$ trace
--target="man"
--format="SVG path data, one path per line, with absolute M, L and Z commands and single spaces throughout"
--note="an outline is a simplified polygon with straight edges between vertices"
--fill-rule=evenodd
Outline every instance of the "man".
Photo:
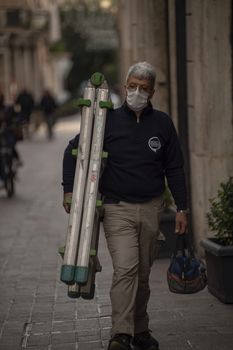
M 112 259 L 114 271 L 110 295 L 112 306 L 112 337 L 109 343 L 108 350 L 129 350 L 131 342 L 137 349 L 154 350 L 159 349 L 159 342 L 150 334 L 147 307 L 150 293 L 149 284 L 149 275 L 155 256 L 159 234 L 159 216 L 163 209 L 163 194 L 165 187 L 165 176 L 177 206 L 176 221 L 176 233 L 185 234 L 187 227 L 187 220 L 186 213 L 187 205 L 185 179 L 183 168 L 183 159 L 177 135 L 171 119 L 164 113 L 153 109 L 150 100 L 154 94 L 155 76 L 154 68 L 145 61 L 134 65 L 129 69 L 126 80 L 126 101 L 120 108 L 110 111 L 107 116 L 104 143 L 104 150 L 108 152 L 108 159 L 106 167 L 100 181 L 99 189 L 104 198 L 104 207 L 105 211 L 103 223 L 109 251 Z M 65 152 L 63 173 L 64 203 L 65 210 L 69 212 L 68 198 L 72 195 L 75 161 L 71 154 L 71 149 L 77 147 L 78 136 L 70 142 Z
M 43 94 L 40 103 L 40 108 L 42 109 L 44 117 L 44 120 L 47 126 L 47 129 L 48 139 L 52 139 L 53 137 L 53 127 L 55 122 L 54 113 L 57 107 L 55 100 L 51 92 L 47 89 L 46 89 Z
M 16 98 L 15 105 L 17 105 L 20 107 L 20 111 L 23 119 L 24 119 L 24 127 L 26 135 L 29 139 L 29 128 L 31 117 L 32 112 L 34 107 L 34 99 L 31 93 L 25 88 L 23 88 L 23 89 Z

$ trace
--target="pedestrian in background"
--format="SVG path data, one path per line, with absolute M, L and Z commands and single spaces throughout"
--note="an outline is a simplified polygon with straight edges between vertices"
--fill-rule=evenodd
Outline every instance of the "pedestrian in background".
M 53 127 L 55 122 L 55 118 L 54 113 L 57 107 L 55 100 L 55 99 L 52 94 L 48 89 L 46 89 L 43 94 L 41 99 L 40 106 L 40 107 L 43 112 L 44 120 L 46 124 L 47 128 L 47 130 L 48 138 L 51 139 L 53 138 Z
M 125 94 L 125 102 L 120 108 L 109 111 L 107 115 L 103 150 L 109 153 L 106 166 L 100 180 L 99 188 L 104 200 L 104 215 L 103 224 L 108 247 L 112 260 L 114 270 L 110 294 L 112 307 L 112 336 L 110 340 L 108 350 L 131 350 L 131 343 L 140 350 L 159 350 L 159 343 L 151 334 L 147 309 L 150 294 L 149 279 L 151 267 L 155 259 L 160 236 L 159 227 L 159 221 L 160 215 L 163 210 L 163 193 L 165 189 L 165 177 L 177 207 L 176 220 L 176 233 L 183 234 L 187 231 L 187 200 L 185 178 L 183 167 L 183 158 L 180 145 L 175 128 L 171 119 L 167 114 L 153 108 L 150 101 L 155 91 L 155 72 L 153 66 L 146 62 L 141 62 L 131 66 L 126 77 Z M 72 195 L 76 160 L 72 154 L 72 149 L 78 147 L 78 134 L 69 144 L 64 153 L 63 168 L 64 205 L 66 212 L 70 211 L 69 199 Z
M 24 120 L 24 128 L 26 136 L 29 138 L 29 128 L 31 119 L 31 115 L 34 107 L 34 99 L 31 93 L 25 88 L 23 88 L 23 89 L 18 95 L 14 104 L 20 106 L 20 109 L 21 115 Z
M 9 105 L 7 106 L 3 105 L 0 111 L 0 188 L 5 188 L 9 197 L 13 196 L 14 190 L 13 179 L 15 179 L 17 175 L 17 168 L 23 165 L 23 162 L 19 153 L 17 149 L 17 143 L 23 140 L 23 125 L 20 113 L 15 105 Z

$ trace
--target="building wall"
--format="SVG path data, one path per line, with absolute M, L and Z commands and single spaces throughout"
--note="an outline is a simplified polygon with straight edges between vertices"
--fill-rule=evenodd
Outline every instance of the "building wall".
M 226 180 L 228 176 L 233 174 L 233 128 L 232 105 L 232 51 L 231 36 L 232 4 L 231 0 L 187 0 L 187 48 L 188 100 L 189 140 L 190 154 L 193 227 L 197 248 L 201 239 L 209 234 L 206 219 L 206 213 L 209 207 L 209 198 L 215 197 L 220 182 Z
M 169 112 L 168 83 L 168 62 L 167 51 L 168 47 L 167 36 L 167 10 L 166 1 L 162 0 L 119 0 L 119 17 L 118 24 L 120 36 L 120 62 L 121 74 L 120 79 L 123 85 L 125 82 L 125 77 L 129 67 L 134 63 L 141 61 L 147 61 L 156 67 L 157 78 L 157 86 L 155 96 L 152 102 L 156 104 L 157 108 Z
M 187 71 L 187 92 L 188 98 L 187 105 L 189 156 L 190 166 L 191 210 L 194 240 L 199 253 L 202 254 L 199 243 L 201 239 L 209 235 L 207 224 L 206 215 L 209 208 L 209 199 L 216 195 L 219 184 L 233 174 L 233 128 L 232 105 L 232 46 L 231 42 L 232 14 L 232 0 L 186 0 L 186 31 L 187 60 L 185 64 Z M 122 83 L 129 65 L 137 61 L 146 60 L 155 65 L 158 76 L 158 91 L 154 101 L 156 107 L 170 112 L 178 130 L 179 117 L 177 113 L 177 83 L 180 78 L 177 74 L 176 67 L 176 40 L 175 25 L 176 21 L 175 8 L 176 0 L 146 0 L 119 0 L 119 22 L 121 53 Z
M 64 73 L 68 70 L 61 65 L 65 60 L 66 66 L 69 62 L 69 58 L 67 54 L 54 54 L 49 51 L 50 44 L 60 39 L 61 35 L 60 27 L 59 14 L 56 1 L 44 0 L 37 1 L 31 0 L 15 0 L 7 1 L 0 0 L 0 7 L 1 15 L 7 14 L 8 10 L 14 10 L 16 14 L 25 11 L 29 14 L 30 18 L 35 18 L 25 27 L 20 21 L 15 19 L 15 23 L 4 23 L 4 21 L 0 21 L 0 69 L 3 73 L 0 79 L 0 89 L 4 92 L 6 104 L 13 103 L 17 94 L 21 89 L 26 87 L 34 95 L 36 102 L 40 99 L 44 88 L 49 88 L 58 97 L 59 102 L 63 102 L 68 96 L 63 87 L 63 81 Z M 45 22 L 43 26 L 41 19 Z M 60 75 L 57 74 L 58 68 Z M 48 25 L 46 26 L 46 20 Z

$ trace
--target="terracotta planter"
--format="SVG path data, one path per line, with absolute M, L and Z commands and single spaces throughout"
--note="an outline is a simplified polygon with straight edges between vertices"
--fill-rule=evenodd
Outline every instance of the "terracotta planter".
M 233 303 L 233 280 L 232 276 L 233 266 L 233 246 L 225 246 L 221 245 L 213 238 L 208 238 L 201 241 L 201 246 L 205 249 L 207 269 L 208 284 L 208 288 L 209 292 L 215 296 L 224 303 Z

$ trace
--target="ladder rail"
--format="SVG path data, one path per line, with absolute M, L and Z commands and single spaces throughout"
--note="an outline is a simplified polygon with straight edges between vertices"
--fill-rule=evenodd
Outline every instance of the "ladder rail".
M 91 84 L 84 89 L 84 98 L 91 101 L 91 106 L 82 108 L 80 136 L 76 166 L 73 193 L 68 225 L 67 233 L 66 246 L 63 265 L 61 274 L 61 278 L 64 282 L 71 283 L 74 276 L 72 277 L 76 265 L 77 253 L 80 235 L 80 231 L 84 199 L 85 188 L 87 176 L 91 143 L 91 138 L 94 116 L 94 105 L 96 90 Z M 70 273 L 66 273 L 67 268 Z
M 94 222 L 96 202 L 101 165 L 104 134 L 107 110 L 100 107 L 100 101 L 104 101 L 108 100 L 109 91 L 107 85 L 102 85 L 97 92 L 97 99 L 95 117 L 90 162 L 87 180 L 82 223 L 80 236 L 80 240 L 78 253 L 77 264 L 75 275 L 75 281 L 78 283 L 86 283 L 88 278 L 88 270 L 93 226 Z

